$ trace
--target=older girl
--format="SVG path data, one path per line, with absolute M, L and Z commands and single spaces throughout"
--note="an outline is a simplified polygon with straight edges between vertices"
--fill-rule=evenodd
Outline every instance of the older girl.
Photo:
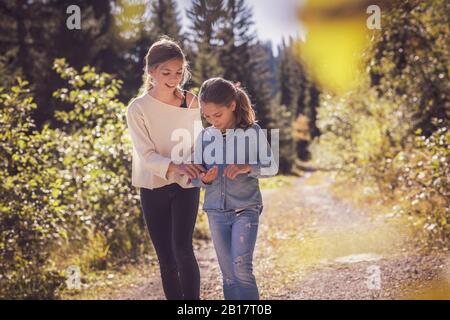
M 173 41 L 167 38 L 163 38 L 151 46 L 145 58 L 146 65 L 145 70 L 146 83 L 143 94 L 133 100 L 127 108 L 127 121 L 133 144 L 132 184 L 140 189 L 140 200 L 146 224 L 159 261 L 163 287 L 166 299 L 199 299 L 200 278 L 198 265 L 192 248 L 192 236 L 198 210 L 199 198 L 199 189 L 190 183 L 190 179 L 196 178 L 205 169 L 200 165 L 185 163 L 176 163 L 171 157 L 171 152 L 177 141 L 172 141 L 171 136 L 175 129 L 186 129 L 194 136 L 194 122 L 201 120 L 196 96 L 181 89 L 189 75 L 185 56 L 180 47 Z

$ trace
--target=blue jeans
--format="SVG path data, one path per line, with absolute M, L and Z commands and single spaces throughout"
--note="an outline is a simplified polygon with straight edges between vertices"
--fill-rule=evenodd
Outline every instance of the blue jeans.
M 257 236 L 259 217 L 262 211 L 262 205 L 259 205 L 245 209 L 241 212 L 237 213 L 233 210 L 208 210 L 207 214 L 212 237 L 223 279 L 223 292 L 225 300 L 259 300 L 259 294 L 255 278 L 253 274 L 253 254 Z

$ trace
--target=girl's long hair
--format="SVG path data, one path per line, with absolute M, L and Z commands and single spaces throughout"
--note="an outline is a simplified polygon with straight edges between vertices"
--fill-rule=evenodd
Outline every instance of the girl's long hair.
M 183 76 L 180 85 L 175 89 L 174 93 L 178 96 L 182 95 L 182 88 L 191 77 L 188 67 L 188 64 L 185 56 L 181 48 L 174 40 L 167 36 L 161 36 L 159 40 L 151 45 L 145 57 L 145 65 L 143 79 L 144 77 L 144 83 L 140 90 L 139 95 L 144 94 L 153 88 L 154 84 L 152 77 L 149 73 L 150 69 L 156 67 L 160 64 L 174 59 L 178 59 L 182 61 L 183 65 Z

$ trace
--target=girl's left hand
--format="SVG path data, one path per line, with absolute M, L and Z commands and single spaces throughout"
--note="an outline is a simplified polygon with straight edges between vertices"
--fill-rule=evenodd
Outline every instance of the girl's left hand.
M 237 175 L 245 173 L 249 173 L 251 170 L 251 166 L 247 164 L 232 164 L 227 166 L 226 166 L 223 173 L 223 176 L 226 176 L 231 179 L 235 179 Z

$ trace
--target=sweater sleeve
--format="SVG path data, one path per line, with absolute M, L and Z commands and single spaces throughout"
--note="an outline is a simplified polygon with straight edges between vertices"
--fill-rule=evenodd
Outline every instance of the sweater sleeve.
M 171 159 L 163 156 L 156 152 L 156 149 L 150 133 L 144 122 L 144 117 L 138 107 L 137 102 L 133 102 L 127 109 L 127 123 L 134 149 L 139 159 L 143 164 L 147 168 L 154 174 L 164 179 L 168 179 L 166 177 L 169 165 L 171 163 Z

